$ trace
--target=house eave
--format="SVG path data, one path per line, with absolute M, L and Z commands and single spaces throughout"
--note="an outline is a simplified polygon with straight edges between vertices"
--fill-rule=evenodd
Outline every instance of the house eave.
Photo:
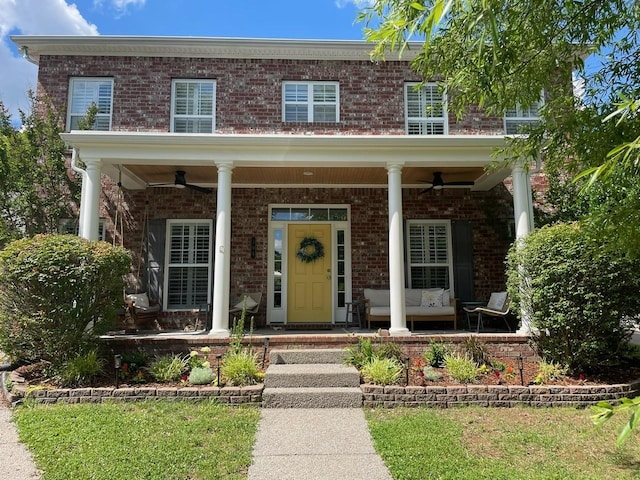
M 28 52 L 29 57 L 38 63 L 41 55 L 77 56 L 114 56 L 214 58 L 319 60 L 352 60 L 369 61 L 374 44 L 365 41 L 353 40 L 319 40 L 244 38 L 153 36 L 110 36 L 104 35 L 88 36 L 25 35 L 11 35 L 11 40 L 22 50 Z M 402 55 L 389 53 L 386 57 L 386 61 L 411 61 L 422 47 L 420 43 L 412 42 Z

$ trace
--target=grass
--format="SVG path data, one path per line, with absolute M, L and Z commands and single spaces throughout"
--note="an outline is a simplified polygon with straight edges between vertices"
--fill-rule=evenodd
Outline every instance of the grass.
M 416 409 L 379 409 L 367 411 L 367 417 L 376 448 L 388 466 L 395 480 L 519 480 L 550 480 L 579 479 L 583 480 L 640 479 L 640 443 L 637 438 L 631 438 L 621 449 L 616 449 L 615 444 L 618 433 L 628 418 L 621 415 L 598 427 L 592 425 L 588 411 L 565 408 L 543 409 L 514 408 L 510 409 L 461 408 L 444 410 Z
M 221 406 L 211 402 L 156 402 L 38 406 L 22 406 L 14 412 L 21 439 L 33 453 L 38 467 L 44 471 L 43 480 L 67 480 L 72 478 L 99 480 L 135 479 L 157 480 L 245 479 L 252 457 L 252 449 L 260 413 L 258 409 Z

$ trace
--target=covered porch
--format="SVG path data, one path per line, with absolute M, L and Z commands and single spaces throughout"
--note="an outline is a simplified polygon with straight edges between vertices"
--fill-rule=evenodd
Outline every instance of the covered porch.
M 347 252 L 346 273 L 339 279 L 338 253 L 329 268 L 333 270 L 329 276 L 334 288 L 339 282 L 343 289 L 331 295 L 333 325 L 341 319 L 345 305 L 354 299 L 352 253 L 369 247 L 366 241 L 353 241 L 350 234 L 351 218 L 355 216 L 348 193 L 355 188 L 363 197 L 357 201 L 363 204 L 383 192 L 384 211 L 377 212 L 387 217 L 383 234 L 385 262 L 384 283 L 388 284 L 391 310 L 389 332 L 395 336 L 409 336 L 405 312 L 404 289 L 407 281 L 406 262 L 407 249 L 405 220 L 408 208 L 403 207 L 403 191 L 405 202 L 433 202 L 446 207 L 447 197 L 434 197 L 442 188 L 435 179 L 436 171 L 448 183 L 465 183 L 445 186 L 460 195 L 464 192 L 487 192 L 511 175 L 513 179 L 513 220 L 516 237 L 524 235 L 532 229 L 532 206 L 528 173 L 522 164 L 510 169 L 486 169 L 493 163 L 493 150 L 504 145 L 504 136 L 453 136 L 431 137 L 376 136 L 270 135 L 214 135 L 155 133 L 86 132 L 74 131 L 63 135 L 64 140 L 73 147 L 76 158 L 80 157 L 85 167 L 79 170 L 83 179 L 80 219 L 80 235 L 91 240 L 97 239 L 100 215 L 101 175 L 105 174 L 128 191 L 167 190 L 153 189 L 154 185 L 178 186 L 174 181 L 177 171 L 183 171 L 187 182 L 203 189 L 212 188 L 215 192 L 215 209 L 202 211 L 210 218 L 215 236 L 212 245 L 211 289 L 206 302 L 211 305 L 212 327 L 210 336 L 229 337 L 228 325 L 232 270 L 232 220 L 246 214 L 238 196 L 232 203 L 232 190 L 244 189 L 248 195 L 258 195 L 262 192 L 276 192 L 270 196 L 265 194 L 263 222 L 268 223 L 269 246 L 263 282 L 267 308 L 267 324 L 278 325 L 276 311 L 288 309 L 278 290 L 278 272 L 288 274 L 278 263 L 278 233 L 285 236 L 290 225 L 299 223 L 295 216 L 297 207 L 314 207 L 307 218 L 325 209 L 332 216 L 332 210 L 345 209 L 346 215 L 310 223 L 315 226 L 329 224 L 333 251 L 339 252 L 339 238 L 345 239 L 342 245 Z M 324 192 L 323 196 L 310 194 L 294 202 L 301 192 Z M 282 204 L 275 201 L 279 192 L 289 200 Z M 255 249 L 255 236 L 247 239 Z M 342 192 L 333 197 L 329 192 Z M 358 213 L 368 206 L 361 205 Z

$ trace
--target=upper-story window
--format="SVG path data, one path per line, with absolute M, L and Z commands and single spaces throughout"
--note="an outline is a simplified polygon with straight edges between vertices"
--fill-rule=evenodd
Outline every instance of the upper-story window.
M 178 133 L 213 133 L 215 130 L 215 99 L 216 83 L 212 80 L 184 80 L 173 80 L 172 87 L 171 131 Z
M 408 135 L 444 135 L 448 133 L 448 120 L 446 100 L 446 95 L 438 85 L 434 83 L 429 83 L 421 85 L 417 83 L 405 83 L 405 92 L 406 131 Z
M 283 83 L 283 122 L 339 122 L 339 84 L 336 82 L 294 82 L 288 81 Z
M 113 93 L 113 78 L 72 78 L 70 81 L 69 105 L 67 117 L 67 127 L 69 131 L 78 129 L 78 122 L 84 118 L 92 104 L 97 105 L 97 112 L 93 126 L 93 130 L 103 130 L 107 131 L 111 129 L 111 120 Z
M 505 131 L 506 134 L 518 134 L 523 132 L 523 127 L 534 125 L 540 120 L 540 110 L 543 103 L 541 99 L 540 101 L 536 102 L 528 108 L 522 108 L 519 104 L 514 108 L 508 109 L 505 113 L 504 121 Z

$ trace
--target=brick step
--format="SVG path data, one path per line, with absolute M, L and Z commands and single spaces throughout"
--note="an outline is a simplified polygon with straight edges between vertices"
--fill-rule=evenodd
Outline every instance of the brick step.
M 275 349 L 270 352 L 270 365 L 277 364 L 343 364 L 346 354 L 343 349 L 301 349 L 281 350 Z
M 262 395 L 262 404 L 263 408 L 361 408 L 363 403 L 363 397 L 360 388 L 352 387 L 334 387 L 332 388 L 323 387 L 319 388 L 265 388 Z
M 335 364 L 271 364 L 266 371 L 265 380 L 265 388 L 294 387 L 359 387 L 360 381 L 360 377 L 359 373 L 355 367 L 351 366 Z

